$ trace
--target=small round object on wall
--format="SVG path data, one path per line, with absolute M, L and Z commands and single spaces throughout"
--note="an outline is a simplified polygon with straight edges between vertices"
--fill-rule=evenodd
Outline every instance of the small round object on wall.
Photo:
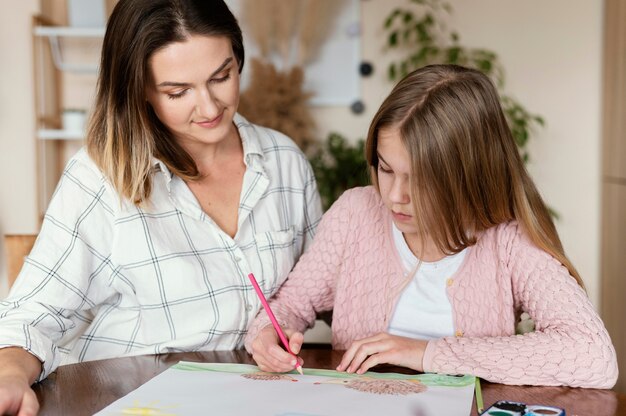
M 346 34 L 351 38 L 355 38 L 360 36 L 361 34 L 361 26 L 360 22 L 352 22 L 347 26 L 346 30 Z
M 364 112 L 365 108 L 365 107 L 364 103 L 360 100 L 357 100 L 353 102 L 350 107 L 351 111 L 355 114 L 361 114 Z
M 373 73 L 374 69 L 373 65 L 370 62 L 364 61 L 359 65 L 359 72 L 361 76 L 365 77 L 369 76 Z

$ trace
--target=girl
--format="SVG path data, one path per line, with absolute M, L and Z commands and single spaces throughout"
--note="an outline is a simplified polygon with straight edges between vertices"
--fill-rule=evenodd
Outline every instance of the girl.
M 378 364 L 387 363 L 422 371 L 455 374 L 472 374 L 496 383 L 611 388 L 617 377 L 616 356 L 610 338 L 585 293 L 579 275 L 565 255 L 546 206 L 525 169 L 500 106 L 496 90 L 488 78 L 477 71 L 447 64 L 421 68 L 401 80 L 381 106 L 368 131 L 366 154 L 374 186 L 351 190 L 345 193 L 324 216 L 312 247 L 304 254 L 270 305 L 290 335 L 290 347 L 296 354 L 302 345 L 302 331 L 312 324 L 316 312 L 333 309 L 333 348 L 347 350 L 337 370 L 361 373 Z M 247 334 L 246 346 L 263 371 L 287 371 L 293 369 L 295 358 L 278 347 L 275 333 L 262 311 Z M 515 321 L 524 310 L 535 320 L 536 332 L 515 336 Z
M 222 0 L 120 0 L 112 14 L 104 38 L 97 93 L 85 151 L 81 151 L 68 164 L 49 207 L 36 244 L 8 298 L 0 306 L 0 414 L 31 414 L 37 410 L 37 400 L 29 385 L 48 376 L 59 364 L 126 355 L 238 348 L 243 346 L 243 336 L 261 305 L 246 275 L 252 271 L 264 278 L 259 282 L 269 294 L 278 288 L 309 241 L 322 212 L 313 174 L 305 157 L 287 136 L 252 124 L 236 113 L 239 100 L 239 75 L 245 62 L 242 35 L 236 20 Z

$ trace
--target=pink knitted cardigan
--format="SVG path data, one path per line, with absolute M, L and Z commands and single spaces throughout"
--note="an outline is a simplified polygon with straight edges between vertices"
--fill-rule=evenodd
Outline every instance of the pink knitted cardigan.
M 561 385 L 580 387 L 610 388 L 615 384 L 618 373 L 615 350 L 601 320 L 583 290 L 558 261 L 532 244 L 515 221 L 488 229 L 469 250 L 459 270 L 448 279 L 447 293 L 452 306 L 455 335 L 428 342 L 423 361 L 424 371 L 451 374 L 471 374 L 493 382 L 508 384 Z M 332 343 L 334 349 L 346 349 L 353 341 L 386 331 L 395 305 L 407 280 L 407 271 L 403 269 L 392 239 L 390 214 L 373 187 L 348 190 L 324 216 L 312 245 L 302 257 L 270 304 L 279 321 L 288 328 L 303 331 L 314 323 L 316 312 L 333 309 Z M 515 336 L 515 322 L 522 310 L 528 312 L 536 323 L 536 332 Z M 262 310 L 250 328 L 245 342 L 248 352 L 258 331 L 270 322 Z

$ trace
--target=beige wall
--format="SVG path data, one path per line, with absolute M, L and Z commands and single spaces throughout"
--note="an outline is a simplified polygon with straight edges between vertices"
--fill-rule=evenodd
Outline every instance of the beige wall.
M 448 0 L 455 11 L 450 25 L 456 28 L 465 44 L 494 50 L 499 54 L 507 73 L 507 91 L 548 121 L 547 127 L 539 132 L 531 146 L 532 161 L 530 170 L 546 200 L 562 217 L 557 225 L 567 251 L 586 281 L 589 294 L 594 304 L 598 305 L 599 271 L 600 137 L 600 87 L 602 20 L 602 2 L 583 0 L 471 0 Z M 0 166 L 4 178 L 11 178 L 11 186 L 0 186 L 0 233 L 15 232 L 33 232 L 36 225 L 34 178 L 34 151 L 32 110 L 30 33 L 28 13 L 36 10 L 36 0 L 18 1 L 0 16 L 0 53 L 7 57 L 0 68 L 0 78 L 5 84 L 0 90 Z M 408 0 L 373 0 L 360 2 L 363 24 L 362 50 L 364 59 L 375 63 L 375 74 L 362 80 L 362 92 L 367 111 L 359 116 L 352 115 L 347 108 L 318 108 L 314 110 L 320 135 L 324 138 L 329 131 L 337 131 L 352 139 L 365 136 L 369 120 L 391 87 L 386 78 L 386 67 L 392 55 L 384 51 L 383 19 L 394 6 L 409 4 Z M 0 273 L 2 278 L 5 268 L 3 262 Z
M 0 80 L 0 176 L 3 180 L 0 186 L 0 235 L 11 233 L 32 233 L 36 231 L 37 221 L 35 159 L 36 143 L 34 137 L 35 123 L 33 118 L 34 108 L 34 94 L 33 87 L 31 27 L 32 16 L 38 12 L 39 0 L 20 0 L 4 6 L 0 18 Z M 0 295 L 4 295 L 6 288 L 6 262 L 4 248 L 0 239 Z
M 531 109 L 545 117 L 547 125 L 530 145 L 532 160 L 529 169 L 545 199 L 562 217 L 556 224 L 566 251 L 577 267 L 587 286 L 589 296 L 597 308 L 599 303 L 600 236 L 601 120 L 601 98 L 603 1 L 571 0 L 546 1 L 480 0 L 481 10 L 491 10 L 489 21 L 467 1 L 455 1 L 460 30 L 467 35 L 467 39 L 477 45 L 491 45 L 501 56 L 507 70 L 509 91 Z M 470 15 L 476 27 L 471 31 Z M 459 16 L 466 18 L 461 25 Z

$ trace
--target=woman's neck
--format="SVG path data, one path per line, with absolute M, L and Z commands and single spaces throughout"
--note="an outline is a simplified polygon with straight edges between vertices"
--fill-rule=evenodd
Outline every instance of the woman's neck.
M 231 134 L 223 140 L 217 143 L 194 143 L 185 149 L 194 160 L 202 176 L 209 175 L 215 169 L 219 169 L 225 163 L 231 163 L 235 161 L 241 163 L 243 158 L 243 150 L 241 141 L 237 130 L 235 127 Z

